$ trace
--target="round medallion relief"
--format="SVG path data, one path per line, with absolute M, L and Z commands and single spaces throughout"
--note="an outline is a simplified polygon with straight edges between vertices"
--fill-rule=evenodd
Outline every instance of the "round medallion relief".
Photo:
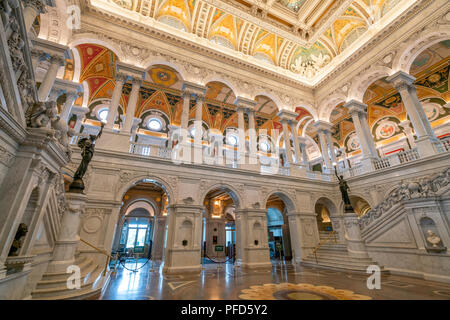
M 93 233 L 97 232 L 100 228 L 102 224 L 102 220 L 100 217 L 96 216 L 90 216 L 92 217 L 88 217 L 84 222 L 83 226 L 83 230 L 88 233 Z

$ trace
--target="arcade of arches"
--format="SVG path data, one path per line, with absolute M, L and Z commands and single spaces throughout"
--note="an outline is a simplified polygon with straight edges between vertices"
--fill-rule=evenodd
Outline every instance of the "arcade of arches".
M 450 3 L 445 0 L 262 1 L 250 0 L 10 0 L 0 3 L 0 299 L 209 299 L 450 299 Z M 382 272 L 382 290 L 369 290 L 361 275 L 371 267 Z M 72 267 L 80 271 L 81 287 L 70 289 L 65 285 Z

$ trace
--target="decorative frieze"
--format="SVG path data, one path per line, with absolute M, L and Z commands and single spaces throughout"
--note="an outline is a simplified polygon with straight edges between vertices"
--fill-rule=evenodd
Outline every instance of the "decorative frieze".
M 431 178 L 424 178 L 418 181 L 405 182 L 397 185 L 381 203 L 376 206 L 361 218 L 359 223 L 362 230 L 372 222 L 377 219 L 396 205 L 402 201 L 414 199 L 427 198 L 435 196 L 441 188 L 446 187 L 450 182 L 450 168 Z

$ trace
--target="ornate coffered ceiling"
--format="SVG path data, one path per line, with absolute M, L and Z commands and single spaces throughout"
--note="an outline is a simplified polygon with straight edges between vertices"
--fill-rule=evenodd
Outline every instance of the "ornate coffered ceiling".
M 345 59 L 380 32 L 387 25 L 417 2 L 409 0 L 298 0 L 140 0 L 88 0 L 92 7 L 125 18 L 131 22 L 146 25 L 181 37 L 197 44 L 204 45 L 258 66 L 284 75 L 309 86 L 314 86 Z

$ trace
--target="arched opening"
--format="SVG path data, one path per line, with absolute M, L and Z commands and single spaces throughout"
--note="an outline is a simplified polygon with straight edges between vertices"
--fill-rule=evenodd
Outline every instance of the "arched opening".
M 128 259 L 132 259 L 132 263 L 145 263 L 149 258 L 154 262 L 161 262 L 164 258 L 165 243 L 167 235 L 167 219 L 168 213 L 169 197 L 165 187 L 160 183 L 151 179 L 142 179 L 131 186 L 124 194 L 122 200 L 122 205 L 119 212 L 119 216 L 112 248 L 112 255 L 118 254 L 119 260 L 122 264 L 126 265 Z
M 315 209 L 317 224 L 319 235 L 320 240 L 328 239 L 331 232 L 335 231 L 336 235 L 339 231 L 341 219 L 338 216 L 338 212 L 337 208 L 333 202 L 329 198 L 321 197 L 316 201 L 314 209 Z M 338 235 L 337 234 L 335 238 L 337 239 Z
M 233 264 L 237 258 L 236 237 L 236 215 L 235 211 L 238 206 L 238 201 L 236 196 L 233 191 L 225 187 L 218 187 L 208 192 L 203 201 L 204 208 L 202 220 L 203 222 L 202 248 L 202 264 L 213 264 L 216 262 L 225 262 Z
M 270 258 L 273 263 L 276 263 L 282 261 L 289 261 L 293 259 L 294 253 L 293 245 L 295 244 L 295 239 L 291 239 L 291 235 L 288 217 L 288 212 L 294 210 L 292 201 L 286 196 L 280 193 L 275 193 L 270 195 L 266 203 L 267 213 L 267 223 L 268 245 L 270 252 Z
M 358 196 L 356 196 L 352 195 L 351 197 L 350 195 L 350 200 L 355 212 L 358 216 L 360 218 L 366 214 L 371 210 L 371 207 L 369 203 L 364 199 Z

